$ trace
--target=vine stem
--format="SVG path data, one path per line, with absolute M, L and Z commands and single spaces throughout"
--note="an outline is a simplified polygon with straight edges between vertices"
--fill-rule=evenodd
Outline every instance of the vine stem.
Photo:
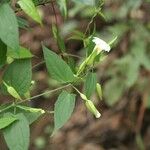
M 42 61 L 38 63 L 33 66 L 32 69 L 33 70 L 41 65 L 45 63 L 45 61 Z
M 79 58 L 79 59 L 83 57 L 76 55 L 68 53 L 65 53 L 61 55 L 65 56 L 69 56 L 72 57 Z
M 56 12 L 54 2 L 55 1 L 51 1 L 51 3 L 54 15 L 55 15 L 55 19 L 57 28 L 58 28 L 58 21 Z
M 52 93 L 60 90 L 68 87 L 72 85 L 70 83 L 68 84 L 55 89 L 42 93 L 38 95 L 36 95 L 30 98 L 26 99 L 23 100 L 15 103 L 14 102 L 10 104 L 11 103 L 6 103 L 11 105 L 9 105 L 9 106 L 1 110 L 0 109 L 0 113 L 1 113 L 7 110 L 16 105 L 24 103 L 28 101 L 30 101 L 36 98 L 43 96 L 43 95 Z M 51 113 L 55 113 L 52 111 L 47 111 L 47 110 L 44 112 Z
M 65 88 L 69 87 L 71 84 L 67 84 L 67 85 L 62 86 L 58 88 L 48 91 L 45 92 L 34 96 L 30 98 L 26 99 L 23 100 L 16 103 L 17 104 L 21 104 L 25 102 L 30 101 L 34 99 L 42 96 L 48 94 L 52 93 Z
M 85 35 L 86 35 L 91 25 L 94 21 L 95 17 L 97 16 L 101 9 L 101 4 L 96 12 L 95 12 L 87 26 L 85 31 L 84 34 Z
M 146 108 L 146 105 L 148 97 L 148 92 L 147 91 L 143 94 L 142 101 L 142 102 L 139 112 L 136 124 L 137 124 L 135 130 L 137 135 L 138 133 L 139 135 L 142 125 L 144 116 Z

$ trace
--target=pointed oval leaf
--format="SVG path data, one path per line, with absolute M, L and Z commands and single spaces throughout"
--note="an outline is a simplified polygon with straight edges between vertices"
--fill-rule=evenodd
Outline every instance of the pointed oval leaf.
M 16 60 L 11 64 L 9 65 L 5 72 L 3 76 L 3 81 L 8 85 L 14 88 L 16 91 L 20 96 L 27 92 L 29 90 L 31 83 L 32 74 L 31 61 L 30 59 L 18 59 L 20 60 Z
M 19 0 L 18 3 L 24 12 L 28 15 L 34 20 L 39 23 L 42 24 L 41 18 L 37 9 L 32 1 L 33 0 Z
M 61 36 L 59 30 L 56 25 L 52 25 L 52 30 L 54 38 L 58 41 L 57 42 L 58 46 L 61 52 L 63 53 L 67 50 L 66 49 L 64 41 Z
M 7 56 L 12 58 L 19 59 L 31 58 L 34 56 L 32 54 L 27 48 L 20 46 L 19 50 L 20 51 L 16 52 L 13 50 L 9 48 L 7 50 Z
M 85 96 L 86 95 L 89 100 L 90 98 L 95 91 L 96 87 L 97 80 L 96 77 L 96 73 L 89 73 L 86 78 L 84 88 L 85 92 Z
M 73 73 L 72 71 L 65 61 L 60 58 L 57 54 L 49 50 L 48 48 L 44 47 L 43 46 L 44 58 L 46 62 L 46 65 L 49 73 L 52 77 L 53 78 L 59 81 L 64 83 L 67 82 L 73 82 L 75 78 Z
M 18 119 L 10 115 L 11 116 L 4 116 L 1 118 L 0 119 L 0 129 L 2 129 L 8 126 L 17 120 L 18 120 Z
M 19 35 L 17 19 L 15 14 L 11 8 L 8 3 L 4 3 L 0 5 L 0 39 L 7 45 L 13 49 L 13 50 L 18 51 L 19 47 Z
M 54 133 L 66 123 L 70 117 L 72 113 L 75 106 L 75 95 L 73 94 L 71 94 L 65 91 L 63 91 L 59 96 L 55 104 L 54 113 L 54 122 L 55 126 L 54 129 Z
M 25 116 L 21 113 L 14 116 L 19 119 L 11 125 L 4 129 L 3 130 L 4 137 L 8 147 L 11 150 L 28 150 L 29 144 L 30 133 L 29 128 L 29 124 Z

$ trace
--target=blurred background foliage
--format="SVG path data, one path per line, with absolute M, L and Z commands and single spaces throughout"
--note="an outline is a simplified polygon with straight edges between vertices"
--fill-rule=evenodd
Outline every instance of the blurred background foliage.
M 88 21 L 92 17 L 90 24 L 90 29 L 96 27 L 96 35 L 101 38 L 109 42 L 112 38 L 117 37 L 117 39 L 113 45 L 113 48 L 109 55 L 102 64 L 100 64 L 99 78 L 104 85 L 103 89 L 105 101 L 107 105 L 112 106 L 117 102 L 124 96 L 128 96 L 128 94 L 136 91 L 138 94 L 142 95 L 147 92 L 149 98 L 149 82 L 150 60 L 149 44 L 150 40 L 150 20 L 149 12 L 150 8 L 149 1 L 135 0 L 113 0 L 101 1 L 101 6 L 97 5 L 96 1 L 90 0 L 86 1 L 82 0 L 78 1 L 76 0 L 74 5 L 69 11 L 69 22 L 65 23 L 62 28 L 62 33 L 64 37 L 71 31 L 75 28 L 85 28 L 81 25 L 82 19 Z M 72 39 L 83 39 L 84 35 L 83 30 L 79 30 L 74 32 L 75 33 L 72 37 Z M 79 18 L 74 20 L 75 16 Z

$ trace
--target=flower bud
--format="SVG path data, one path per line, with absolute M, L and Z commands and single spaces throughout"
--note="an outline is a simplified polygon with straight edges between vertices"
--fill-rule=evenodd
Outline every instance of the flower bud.
M 3 81 L 3 82 L 6 87 L 9 94 L 18 100 L 21 100 L 21 98 L 17 92 L 14 88 L 8 85 Z
M 94 114 L 96 118 L 100 118 L 101 114 L 99 112 L 96 108 L 92 101 L 88 100 L 85 102 L 85 104 L 86 106 L 89 111 Z
M 100 84 L 98 82 L 96 85 L 96 90 L 98 95 L 100 99 L 101 101 L 102 99 L 102 89 Z

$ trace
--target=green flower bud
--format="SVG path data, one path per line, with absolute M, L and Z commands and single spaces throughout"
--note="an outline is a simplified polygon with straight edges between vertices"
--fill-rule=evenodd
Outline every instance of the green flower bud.
M 21 98 L 17 92 L 14 88 L 8 85 L 3 81 L 3 82 L 6 87 L 9 94 L 18 100 L 21 100 Z
M 89 111 L 94 114 L 96 118 L 100 118 L 101 114 L 99 112 L 96 108 L 92 101 L 88 100 L 85 102 L 85 104 L 86 106 Z
M 35 83 L 35 81 L 33 79 L 31 82 L 31 85 L 34 85 Z
M 102 89 L 100 84 L 98 82 L 96 85 L 96 90 L 98 95 L 100 99 L 101 101 L 102 99 Z

